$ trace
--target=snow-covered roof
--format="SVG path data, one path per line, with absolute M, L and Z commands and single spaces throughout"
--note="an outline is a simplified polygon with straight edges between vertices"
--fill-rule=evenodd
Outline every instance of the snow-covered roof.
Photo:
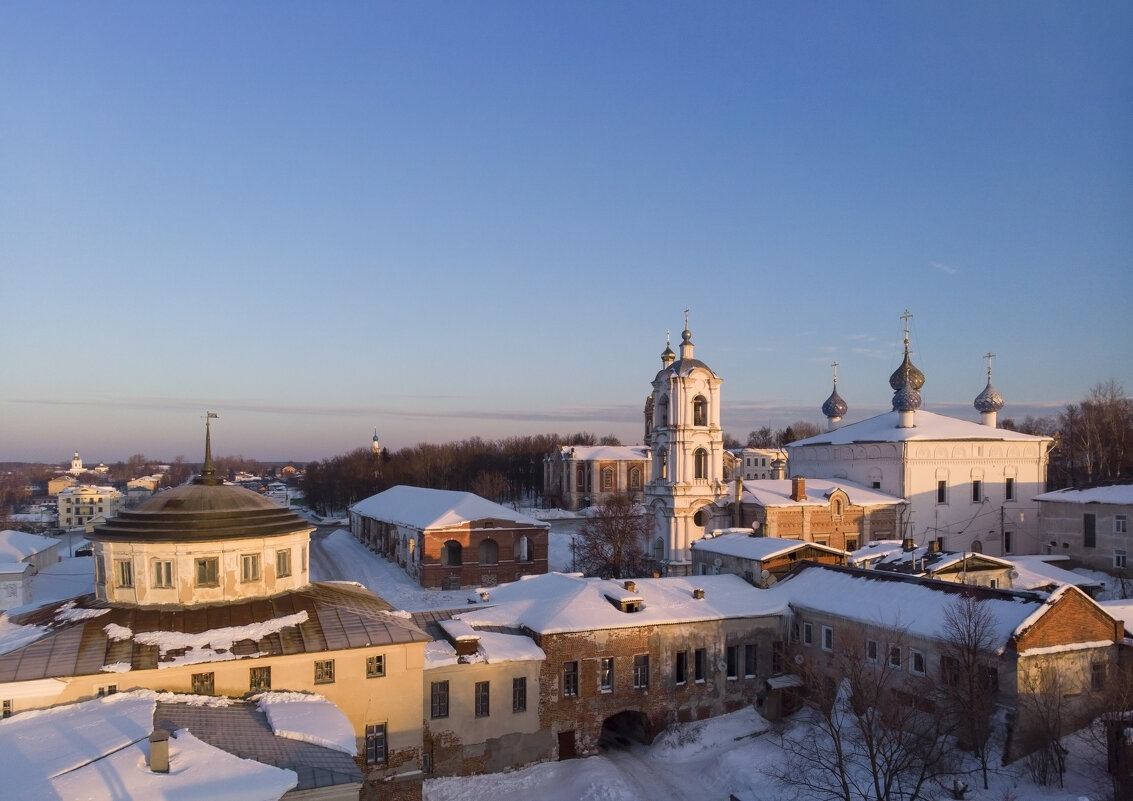
M 809 565 L 762 592 L 782 599 L 794 608 L 809 610 L 875 626 L 902 629 L 914 636 L 932 639 L 941 637 L 950 606 L 949 599 L 973 588 L 946 582 L 913 579 L 862 569 Z M 1046 597 L 1031 593 L 987 590 L 984 595 L 984 608 L 991 614 L 993 639 L 997 648 L 1002 649 L 1014 635 L 1020 634 L 1036 620 L 1057 597 L 1061 590 Z
M 1014 567 L 1015 571 L 1012 576 L 1012 584 L 1015 589 L 1031 590 L 1040 589 L 1053 585 L 1070 585 L 1082 588 L 1099 589 L 1103 586 L 1101 582 L 1071 571 L 1063 569 L 1051 563 L 1050 557 L 1032 556 L 1003 557 L 1004 561 L 1010 562 Z
M 890 550 L 871 565 L 875 569 L 916 575 L 936 573 L 958 566 L 973 570 L 984 569 L 1006 570 L 1012 567 L 1011 563 L 992 556 L 970 552 L 941 551 L 922 546 L 907 551 L 903 549 Z
M 459 526 L 468 522 L 485 519 L 501 520 L 523 525 L 550 528 L 548 524 L 471 493 L 398 485 L 354 504 L 349 510 L 359 515 L 421 530 Z
M 840 489 L 845 492 L 851 505 L 866 507 L 906 503 L 902 498 L 843 479 L 814 478 L 805 477 L 805 500 L 791 500 L 793 479 L 745 479 L 743 483 L 743 502 L 757 504 L 764 507 L 827 506 L 834 490 Z M 727 497 L 734 499 L 734 482 L 730 482 Z
M 874 540 L 851 552 L 847 562 L 851 565 L 867 564 L 889 555 L 903 550 L 903 544 L 901 540 Z
M 18 562 L 0 561 L 0 575 L 11 575 L 16 574 L 21 575 L 32 569 L 31 563 Z
M 642 461 L 648 458 L 646 446 L 608 446 L 604 445 L 594 446 L 568 445 L 560 447 L 560 456 L 565 457 L 573 455 L 573 459 L 587 461 Z
M 60 540 L 20 531 L 10 530 L 2 530 L 0 534 L 0 561 L 19 562 L 60 543 Z
M 724 533 L 695 541 L 691 544 L 691 548 L 695 551 L 725 555 L 738 558 L 759 561 L 766 560 L 808 547 L 818 549 L 834 555 L 845 556 L 846 552 L 827 546 L 802 540 L 771 537 L 760 537 L 739 533 Z
M 167 799 L 192 797 L 205 793 L 213 801 L 265 801 L 279 798 L 298 784 L 295 772 L 241 758 L 207 744 L 183 729 L 169 739 L 170 763 L 177 768 L 163 774 L 149 771 L 149 735 L 152 730 L 157 694 L 147 691 L 133 691 L 81 703 L 21 713 L 0 722 L 0 775 L 4 776 L 5 795 L 14 798 L 80 798 L 90 801 L 106 801 L 123 798 Z
M 541 661 L 546 659 L 545 652 L 527 635 L 481 630 L 474 632 L 479 639 L 477 653 L 462 658 L 466 662 L 473 663 L 480 662 L 491 664 L 519 661 Z M 435 640 L 426 646 L 425 659 L 425 669 L 455 664 L 459 661 L 453 644 L 443 640 Z
M 1050 441 L 1050 437 L 1025 434 L 1007 429 L 991 427 L 978 423 L 920 410 L 915 412 L 914 426 L 909 428 L 898 427 L 900 412 L 891 411 L 808 438 L 790 443 L 786 446 L 788 450 L 807 445 L 844 445 L 857 443 L 916 441 L 965 440 L 1035 442 Z
M 773 598 L 734 575 L 634 579 L 634 594 L 643 601 L 636 612 L 622 612 L 609 598 L 625 586 L 621 581 L 582 577 L 560 573 L 548 573 L 491 588 L 491 605 L 461 613 L 457 616 L 476 628 L 487 626 L 525 627 L 539 634 L 546 634 L 692 622 L 780 614 L 786 606 L 782 599 Z M 704 598 L 694 598 L 696 588 L 704 591 Z
M 1120 505 L 1133 505 L 1133 484 L 1125 484 L 1085 489 L 1063 489 L 1036 495 L 1035 500 L 1067 503 L 1086 504 L 1094 503 Z

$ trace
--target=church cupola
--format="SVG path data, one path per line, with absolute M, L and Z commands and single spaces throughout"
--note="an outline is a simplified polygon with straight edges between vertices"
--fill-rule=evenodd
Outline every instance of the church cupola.
M 925 382 L 924 374 L 913 364 L 910 357 L 908 320 L 912 317 L 907 310 L 902 317 L 905 321 L 904 338 L 904 355 L 902 363 L 890 377 L 889 382 L 894 391 L 892 410 L 899 412 L 898 428 L 909 428 L 914 426 L 914 413 L 920 408 L 922 400 L 920 390 Z
M 997 427 L 997 413 L 1005 404 L 1004 399 L 993 387 L 991 381 L 991 361 L 995 355 L 989 352 L 985 357 L 988 361 L 987 374 L 987 384 L 985 388 L 974 400 L 974 407 L 980 414 L 982 424 L 993 428 Z
M 671 347 L 669 339 L 669 335 L 667 332 L 666 337 L 666 347 L 661 356 L 663 368 L 668 368 L 675 360 L 675 354 Z
M 374 454 L 378 454 L 381 452 L 381 448 L 380 441 L 376 428 L 375 427 L 371 445 L 371 452 Z
M 834 362 L 832 366 L 834 371 L 833 378 L 833 389 L 831 394 L 822 405 L 822 411 L 828 420 L 828 430 L 832 431 L 838 427 L 838 424 L 842 419 L 848 410 L 848 406 L 839 394 L 837 390 L 837 371 L 838 363 Z

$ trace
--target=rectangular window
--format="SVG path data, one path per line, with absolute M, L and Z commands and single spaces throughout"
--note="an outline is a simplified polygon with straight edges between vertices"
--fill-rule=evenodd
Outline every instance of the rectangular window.
M 972 480 L 972 502 L 978 504 L 983 502 L 982 484 L 982 480 Z
M 380 724 L 367 724 L 365 736 L 365 762 L 370 765 L 385 764 L 387 757 L 386 723 Z
M 366 671 L 367 678 L 385 677 L 385 664 L 384 655 L 375 655 L 367 658 Z
M 937 496 L 936 500 L 937 504 L 943 504 L 947 503 L 947 484 L 945 480 L 937 480 Z
M 447 718 L 449 714 L 449 681 L 431 682 L 431 717 L 435 719 L 438 718 Z
M 889 649 L 888 662 L 889 667 L 899 670 L 902 668 L 902 650 L 900 646 L 896 645 L 890 645 Z
M 1113 530 L 1115 534 L 1128 534 L 1127 521 L 1127 515 L 1114 515 L 1114 525 Z
M 1096 515 L 1092 513 L 1087 513 L 1083 515 L 1083 526 L 1084 546 L 1089 548 L 1096 547 Z
M 803 645 L 809 646 L 813 644 L 813 637 L 812 624 L 808 622 L 803 624 Z
M 259 581 L 260 577 L 260 558 L 258 554 L 246 554 L 241 556 L 241 580 L 245 582 Z
M 1091 664 L 1091 685 L 1093 690 L 1098 691 L 1105 689 L 1106 679 L 1106 664 L 1096 662 Z
M 726 646 L 726 674 L 728 679 L 737 679 L 739 668 L 739 649 L 737 645 Z
M 5 718 L 11 717 L 13 713 L 12 701 L 9 699 L 4 699 L 2 702 L 2 711 L 0 711 L 0 717 Z
M 568 661 L 563 664 L 563 685 L 562 692 L 564 697 L 578 697 L 578 661 Z
M 275 554 L 276 562 L 276 573 L 277 577 L 287 577 L 291 575 L 291 549 L 277 550 Z
M 859 540 L 855 537 L 846 537 L 845 542 L 845 550 L 849 551 L 853 551 L 858 549 L 859 545 Z
M 700 683 L 706 681 L 706 649 L 700 648 L 695 650 L 694 655 L 694 681 Z
M 110 684 L 102 687 L 98 687 L 96 691 L 98 697 L 105 697 L 117 693 L 117 684 Z
M 165 589 L 172 588 L 172 561 L 158 561 L 153 562 L 153 588 Z
M 675 665 L 674 669 L 675 677 L 675 683 L 679 685 L 687 683 L 688 651 L 676 652 L 675 659 Z
M 745 677 L 750 678 L 757 675 L 757 649 L 755 644 L 745 644 L 744 649 Z
M 335 662 L 332 658 L 328 660 L 316 660 L 314 664 L 314 683 L 319 684 L 335 683 Z
M 200 558 L 195 560 L 196 585 L 200 587 L 214 587 L 218 586 L 218 559 L 214 557 L 212 558 Z
M 512 707 L 514 713 L 518 713 L 525 712 L 527 708 L 527 681 L 526 677 L 517 677 L 513 679 L 513 702 Z
M 482 681 L 475 684 L 475 717 L 486 717 L 490 715 L 490 682 L 486 681 Z
M 926 668 L 925 655 L 921 651 L 914 649 L 910 649 L 910 672 L 915 675 L 925 676 Z
M 116 578 L 119 587 L 126 588 L 133 588 L 133 579 L 132 562 L 128 560 L 118 560 L 115 562 L 116 572 Z
M 645 689 L 649 687 L 649 654 L 639 654 L 634 656 L 634 663 L 633 674 L 634 688 Z
M 783 662 L 785 650 L 783 641 L 776 641 L 773 643 L 772 658 L 772 674 L 780 674 L 783 670 Z
M 195 673 L 191 675 L 191 693 L 198 695 L 215 695 L 215 681 L 213 672 L 206 672 L 204 673 Z
M 1013 553 L 1012 534 L 1011 530 L 1004 530 L 1003 535 L 1003 547 L 1005 555 Z
M 875 640 L 867 639 L 865 649 L 865 657 L 867 662 L 876 664 L 878 660 L 878 642 Z
M 1004 492 L 1006 501 L 1015 501 L 1015 479 L 1012 477 L 1005 478 Z
M 261 691 L 267 691 L 271 689 L 271 668 L 270 667 L 260 667 L 250 668 L 250 691 L 254 692 Z
M 603 693 L 609 693 L 613 691 L 614 675 L 614 659 L 611 657 L 602 657 L 599 661 L 599 675 L 600 691 Z
M 822 640 L 822 649 L 829 652 L 833 650 L 833 631 L 831 627 L 825 626 L 821 626 Z
M 1114 549 L 1114 568 L 1121 569 L 1125 568 L 1127 565 L 1127 557 L 1126 550 L 1122 549 Z

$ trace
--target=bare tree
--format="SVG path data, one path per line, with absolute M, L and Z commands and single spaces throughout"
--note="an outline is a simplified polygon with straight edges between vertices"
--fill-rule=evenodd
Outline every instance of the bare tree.
M 995 704 L 997 667 L 994 661 L 995 635 L 995 619 L 991 611 L 977 594 L 969 591 L 955 597 L 945 609 L 942 636 L 942 684 L 946 706 L 953 719 L 962 745 L 970 750 L 979 762 L 984 789 L 988 789 L 988 769 L 992 714 Z
M 793 790 L 796 798 L 837 799 L 841 801 L 914 801 L 930 797 L 944 777 L 951 775 L 949 725 L 946 716 L 937 714 L 928 685 L 910 678 L 877 650 L 879 642 L 902 650 L 906 632 L 896 625 L 876 635 L 872 652 L 863 629 L 851 628 L 839 632 L 840 642 L 831 656 L 815 665 L 804 659 L 798 672 L 808 688 L 806 703 L 814 714 L 816 725 L 805 727 L 799 737 L 784 736 L 782 743 L 787 758 L 783 764 L 769 771 L 786 789 Z
M 475 494 L 492 501 L 499 502 L 503 499 L 508 490 L 508 482 L 504 475 L 497 472 L 482 472 L 472 480 L 471 491 Z
M 1091 698 L 1095 720 L 1074 735 L 1084 744 L 1087 755 L 1092 757 L 1100 797 L 1108 801 L 1119 801 L 1133 797 L 1133 763 L 1130 759 L 1130 750 L 1125 734 L 1133 720 L 1133 673 L 1118 666 L 1116 675 L 1106 676 L 1104 689 L 1094 691 Z
M 652 518 L 633 502 L 628 494 L 619 493 L 610 496 L 598 509 L 595 515 L 584 523 L 575 539 L 575 560 L 578 568 L 588 575 L 618 578 L 642 575 L 646 569 L 646 543 L 652 524 Z
M 775 446 L 776 442 L 772 430 L 769 426 L 764 426 L 756 430 L 752 430 L 749 434 L 747 440 L 747 447 L 754 448 L 770 448 Z
M 1066 687 L 1061 673 L 1052 665 L 1046 665 L 1026 675 L 1020 682 L 1021 690 L 1018 700 L 1018 720 L 1016 724 L 1019 732 L 1021 752 L 1027 754 L 1025 761 L 1032 778 L 1039 784 L 1047 785 L 1055 781 L 1061 789 L 1066 768 L 1067 749 L 1062 745 L 1061 740 L 1068 715 L 1065 694 Z

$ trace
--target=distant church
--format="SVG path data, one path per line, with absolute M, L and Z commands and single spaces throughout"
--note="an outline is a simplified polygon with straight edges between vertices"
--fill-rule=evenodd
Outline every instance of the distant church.
M 1029 435 L 997 427 L 997 414 L 1005 403 L 991 383 L 990 353 L 987 385 L 973 402 L 982 422 L 976 423 L 921 410 L 924 374 L 911 362 L 906 314 L 903 361 L 888 381 L 894 392 L 891 411 L 850 425 L 839 425 L 848 408 L 836 387 L 822 407 L 830 425 L 826 433 L 788 444 L 790 476 L 841 478 L 900 497 L 910 502 L 898 536 L 921 545 L 938 544 L 942 549 L 975 551 L 998 555 L 1039 553 L 1037 507 L 1033 497 L 1045 490 L 1051 437 Z
M 926 379 L 910 358 L 906 312 L 904 360 L 889 379 L 894 392 L 891 411 L 859 422 L 841 426 L 849 406 L 838 392 L 836 374 L 833 391 L 821 407 L 829 425 L 828 432 L 787 445 L 790 477 L 843 480 L 908 501 L 894 536 L 924 545 L 1001 555 L 1039 552 L 1036 495 L 1045 491 L 1050 437 L 1029 435 L 997 427 L 997 414 L 1005 402 L 991 384 L 990 357 L 987 385 L 974 401 L 980 423 L 923 411 L 920 391 Z M 691 544 L 711 532 L 717 508 L 728 500 L 730 487 L 725 479 L 723 432 L 720 422 L 722 378 L 702 361 L 695 358 L 687 314 L 678 357 L 667 344 L 645 405 L 645 438 L 650 469 L 644 502 L 655 523 L 650 549 L 658 573 L 683 576 L 691 572 Z

